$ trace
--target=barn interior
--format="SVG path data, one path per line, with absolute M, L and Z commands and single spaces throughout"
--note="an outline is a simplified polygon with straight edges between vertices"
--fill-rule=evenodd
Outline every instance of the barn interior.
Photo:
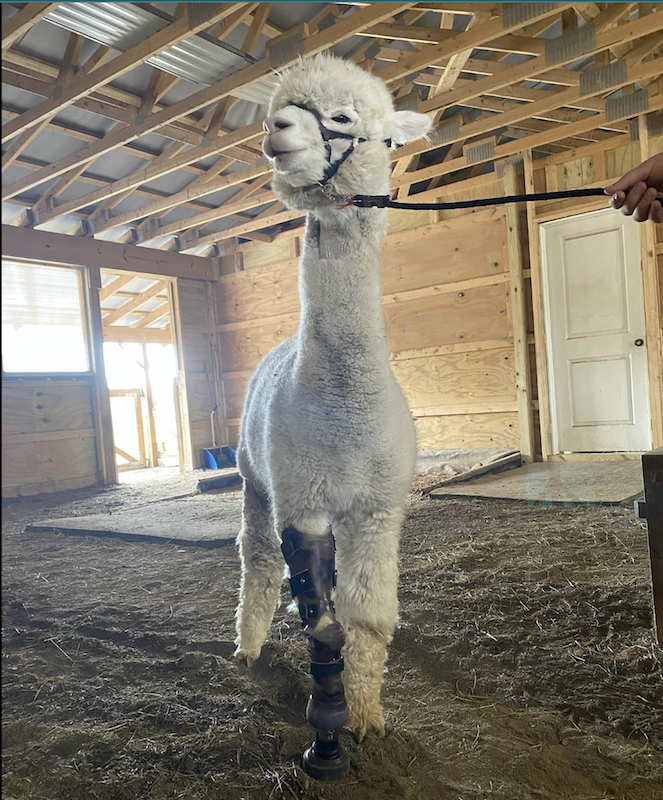
M 305 646 L 285 594 L 261 658 L 250 670 L 233 661 L 241 487 L 233 461 L 247 382 L 264 354 L 299 328 L 297 281 L 305 215 L 285 208 L 270 188 L 272 166 L 260 151 L 266 105 L 280 70 L 326 50 L 353 61 L 386 81 L 397 108 L 427 112 L 435 124 L 430 137 L 392 150 L 392 198 L 416 203 L 475 201 L 506 195 L 603 187 L 663 148 L 663 14 L 660 3 L 2 3 L 2 426 L 4 707 L 4 778 L 10 800 L 317 798 L 658 799 L 663 785 L 663 531 L 653 521 L 655 478 L 643 505 L 643 454 L 663 447 L 663 225 L 636 224 L 596 196 L 440 210 L 391 210 L 382 254 L 383 304 L 391 362 L 416 422 L 420 462 L 408 503 L 402 542 L 399 627 L 393 640 L 385 683 L 388 736 L 358 744 L 344 734 L 353 769 L 347 781 L 323 787 L 305 776 L 297 760 L 310 734 L 303 712 L 308 691 Z

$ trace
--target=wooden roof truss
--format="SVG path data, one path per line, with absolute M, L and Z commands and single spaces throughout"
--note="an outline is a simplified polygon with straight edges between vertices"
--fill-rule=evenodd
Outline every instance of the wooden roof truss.
M 194 13 L 196 4 L 180 3 L 170 25 L 120 54 L 101 44 L 81 63 L 81 37 L 72 33 L 60 64 L 47 63 L 21 50 L 21 37 L 57 4 L 27 4 L 3 26 L 2 83 L 44 98 L 27 110 L 4 105 L 2 172 L 16 164 L 28 173 L 3 187 L 3 200 L 27 207 L 11 224 L 36 228 L 64 218 L 74 220 L 65 232 L 88 237 L 110 231 L 115 240 L 203 255 L 217 254 L 219 246 L 271 241 L 302 222 L 300 214 L 282 209 L 269 187 L 270 168 L 260 154 L 261 120 L 234 131 L 223 127 L 227 114 L 238 101 L 230 92 L 272 74 L 270 55 L 255 60 L 260 37 L 271 37 L 266 46 L 289 35 L 270 22 L 271 3 L 216 3 L 207 16 Z M 606 98 L 642 92 L 647 112 L 663 109 L 663 9 L 656 3 L 607 3 L 501 4 L 451 3 L 335 3 L 323 5 L 310 22 L 301 47 L 306 57 L 357 36 L 359 44 L 347 56 L 386 80 L 398 104 L 430 114 L 437 126 L 432 142 L 415 142 L 393 151 L 393 186 L 398 197 L 448 184 L 493 167 L 495 162 L 528 149 L 547 156 L 590 145 L 629 143 L 629 111 L 606 113 Z M 220 40 L 241 29 L 249 66 L 171 104 L 162 101 L 179 79 L 154 67 L 141 97 L 119 88 L 113 82 L 144 64 L 148 57 L 203 30 Z M 158 309 L 145 310 L 137 300 L 165 296 L 157 284 L 107 314 L 106 324 L 112 326 L 132 311 L 138 319 L 130 327 L 148 330 L 159 322 Z M 53 131 L 83 143 L 80 149 L 52 162 L 24 153 L 42 132 Z M 101 157 L 118 151 L 141 158 L 139 170 L 112 181 L 94 166 Z M 103 136 L 63 119 L 62 112 L 71 107 L 92 111 L 115 122 Z M 178 174 L 189 182 L 172 191 L 154 188 L 154 181 Z M 161 151 L 154 150 L 143 137 L 154 132 L 171 142 Z M 123 277 L 103 289 L 109 298 L 123 296 Z M 228 188 L 235 192 L 221 205 L 205 198 Z M 86 190 L 65 201 L 61 196 L 74 183 Z

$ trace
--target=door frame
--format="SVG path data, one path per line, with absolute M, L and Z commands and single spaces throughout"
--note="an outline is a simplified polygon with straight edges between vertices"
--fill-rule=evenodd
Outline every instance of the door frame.
M 545 291 L 541 245 L 541 224 L 566 219 L 606 208 L 605 202 L 599 198 L 594 208 L 571 208 L 560 211 L 554 215 L 537 218 L 528 204 L 528 221 L 530 256 L 531 284 L 536 352 L 536 365 L 542 461 L 599 460 L 608 460 L 640 457 L 641 453 L 563 454 L 555 451 L 553 444 L 553 403 L 551 395 Z M 663 310 L 660 302 L 657 271 L 655 234 L 653 223 L 639 223 L 641 272 L 643 283 L 645 321 L 652 448 L 663 447 L 663 330 L 658 323 Z

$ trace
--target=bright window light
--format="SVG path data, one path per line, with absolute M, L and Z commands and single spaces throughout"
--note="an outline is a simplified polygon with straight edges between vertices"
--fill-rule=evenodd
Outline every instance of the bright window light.
M 85 311 L 82 299 L 82 272 L 75 268 L 65 268 L 2 260 L 2 352 L 3 370 L 7 373 L 77 373 L 90 371 L 90 364 L 87 343 Z

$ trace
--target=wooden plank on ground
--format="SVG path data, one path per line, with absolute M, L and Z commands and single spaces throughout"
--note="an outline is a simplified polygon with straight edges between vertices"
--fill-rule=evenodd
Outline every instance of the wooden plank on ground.
M 114 538 L 132 542 L 144 542 L 208 548 L 217 548 L 234 543 L 241 524 L 241 498 L 238 493 L 225 495 L 198 495 L 160 501 L 108 514 L 99 514 L 58 519 L 46 519 L 26 526 L 26 532 L 53 532 L 76 536 L 93 536 L 105 538 Z

